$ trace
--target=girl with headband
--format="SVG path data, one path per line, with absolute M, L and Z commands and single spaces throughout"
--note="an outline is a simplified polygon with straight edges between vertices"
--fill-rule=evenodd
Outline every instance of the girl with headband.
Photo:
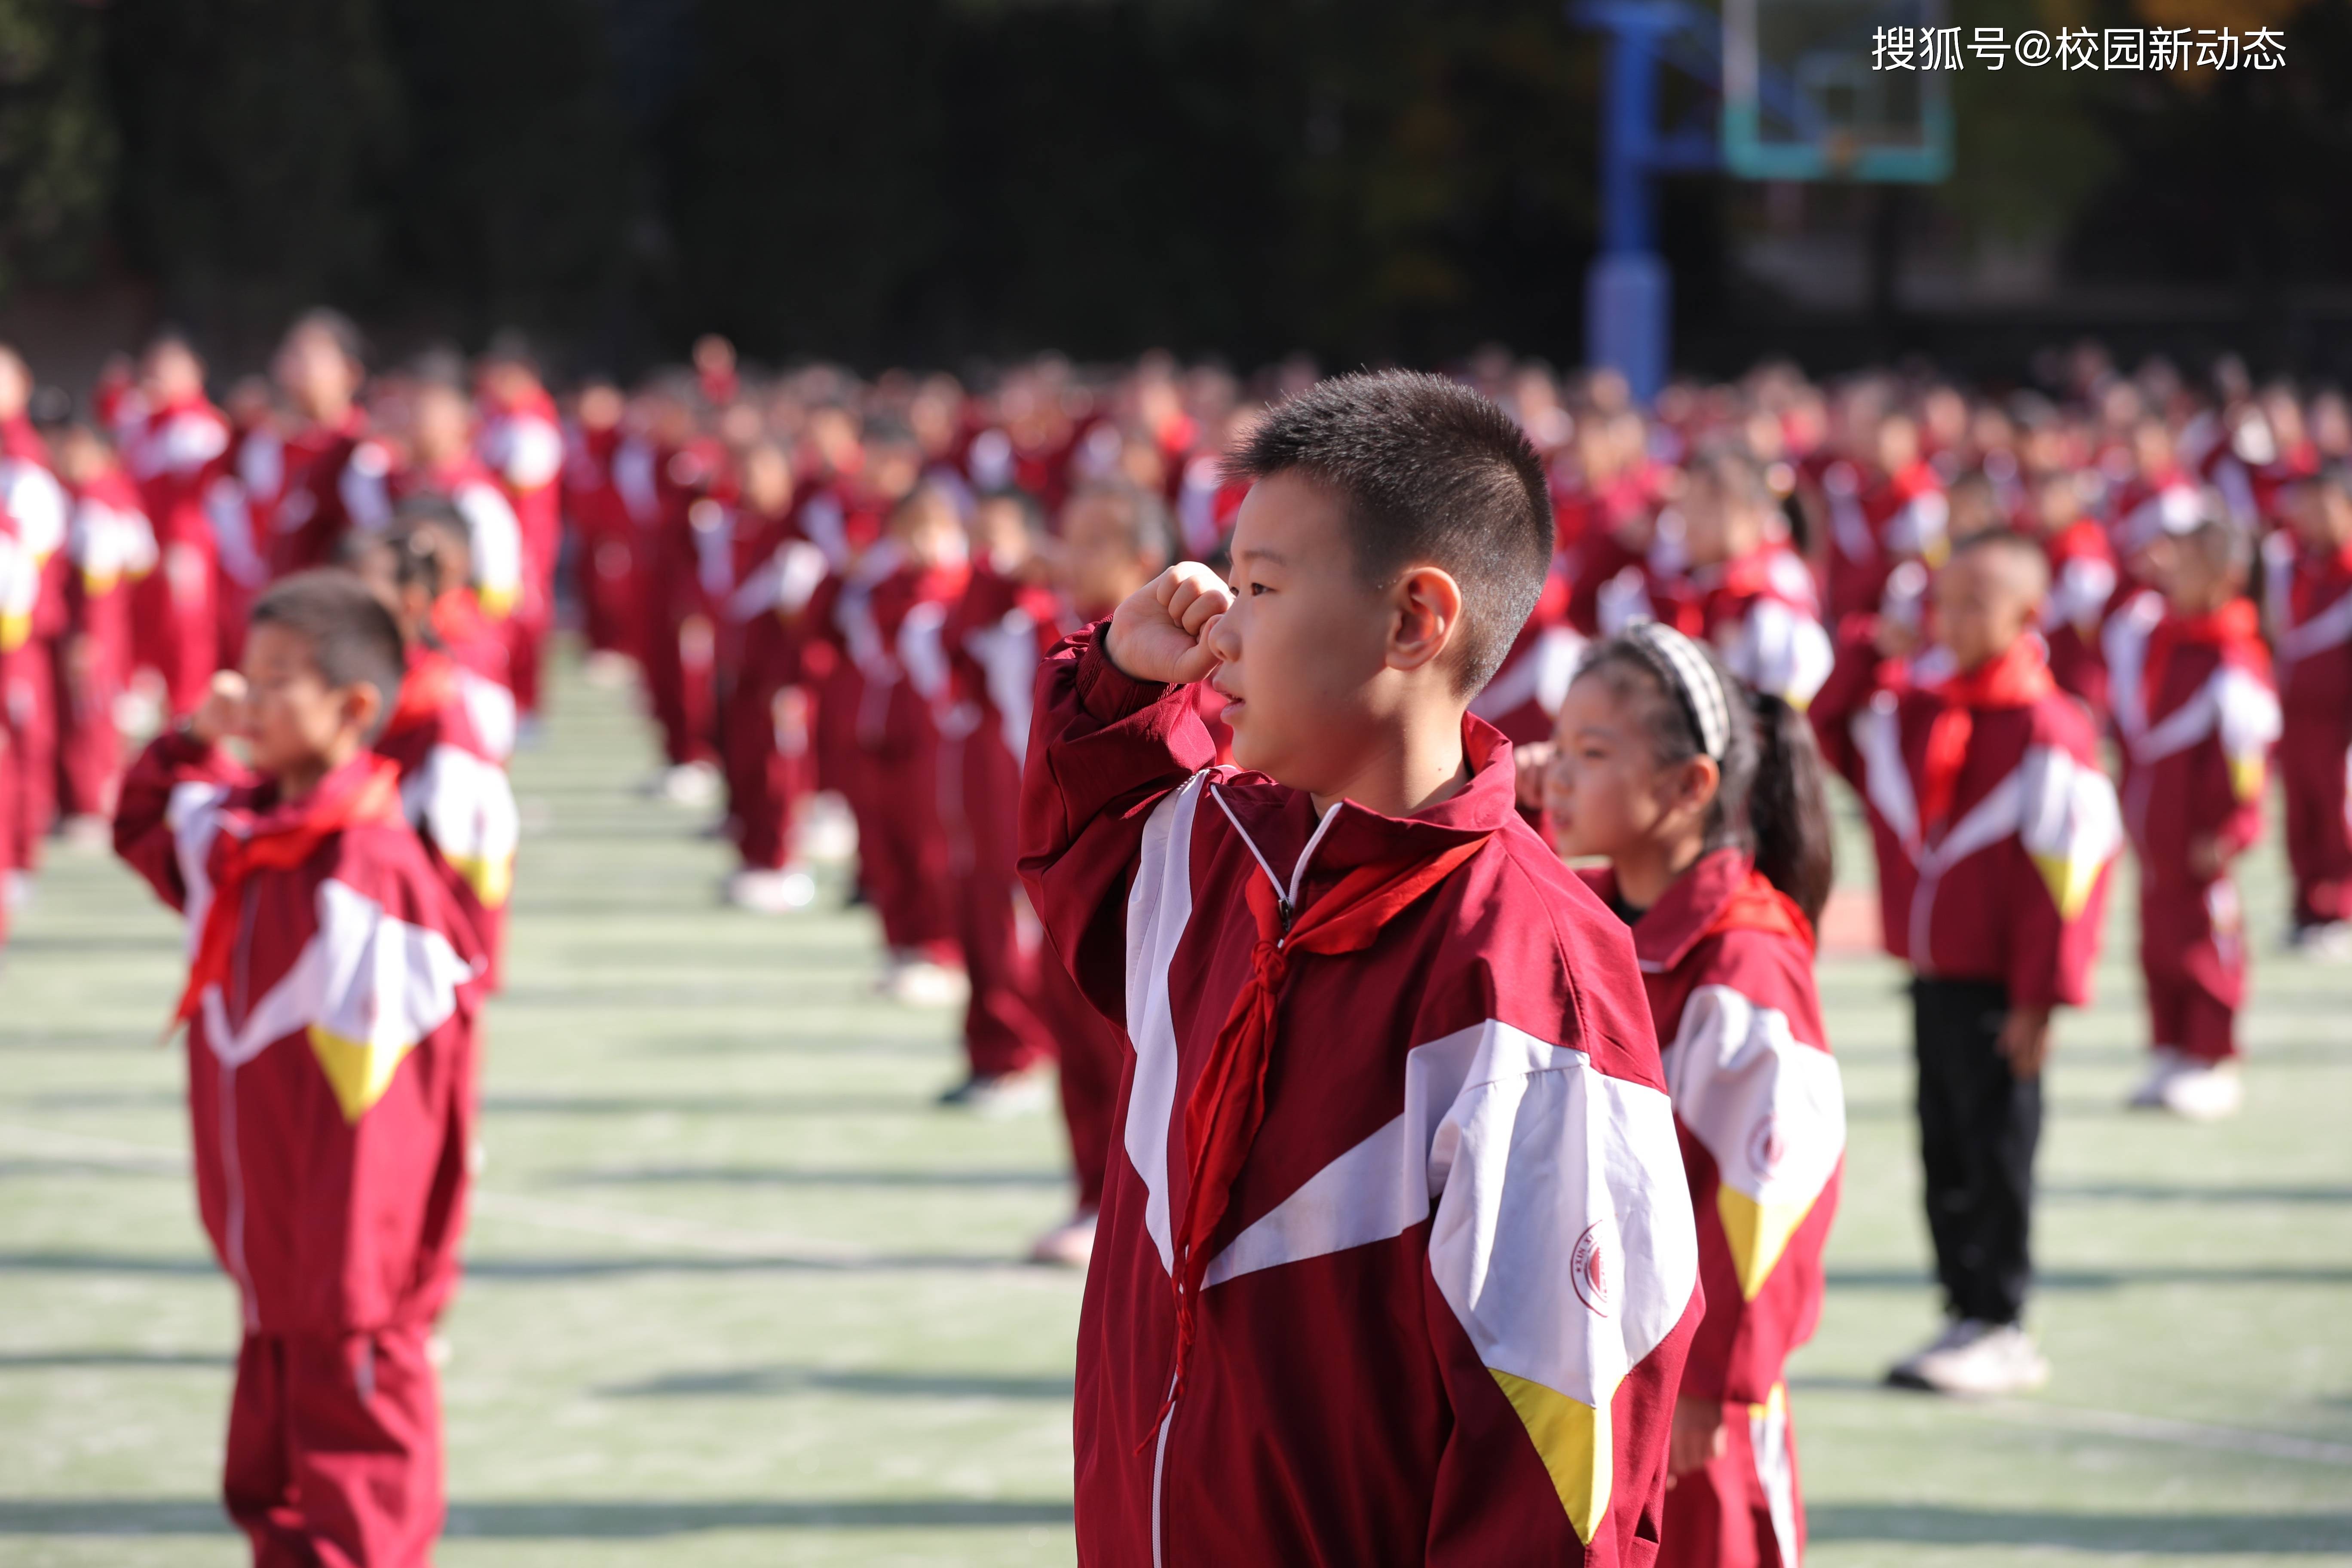
M 1840 1071 L 1828 1047 L 1812 974 L 1814 927 L 1832 881 L 1830 827 L 1819 757 L 1803 717 L 1777 698 L 1749 693 L 1706 647 L 1656 622 L 1643 622 L 1592 649 L 1564 700 L 1551 744 L 1522 768 L 1523 799 L 1544 808 L 1560 854 L 1608 861 L 1584 876 L 1630 927 L 1651 1002 L 1697 1224 L 1706 1313 L 1683 1375 L 1673 1423 L 1661 1568 L 1734 1568 L 1801 1561 L 1804 1531 L 1782 1367 L 1816 1326 L 1822 1293 L 1822 1253 L 1836 1205 L 1845 1138 Z

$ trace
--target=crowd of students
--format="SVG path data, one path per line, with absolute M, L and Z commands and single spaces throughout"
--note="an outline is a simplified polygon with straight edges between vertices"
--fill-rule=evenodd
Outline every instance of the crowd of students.
M 557 606 L 574 607 L 593 680 L 636 680 L 662 742 L 655 794 L 722 813 L 740 863 L 719 894 L 747 911 L 787 912 L 818 896 L 808 865 L 855 826 L 854 890 L 878 920 L 886 994 L 962 1007 L 965 1072 L 945 1104 L 1005 1114 L 1060 1095 L 1078 1200 L 1034 1256 L 1091 1268 L 1078 1382 L 1080 1537 L 1099 1560 L 1384 1560 L 1408 1538 L 1435 1559 L 1570 1550 L 1698 1564 L 1798 1560 L 1803 1528 L 1781 1363 L 1813 1328 L 1843 1151 L 1843 1102 L 1811 975 L 1831 879 L 1827 770 L 1852 781 L 1873 832 L 1885 948 L 1912 966 L 1928 1216 L 1948 1324 L 1892 1376 L 1948 1393 L 2025 1389 L 2048 1374 L 2024 1328 L 2032 1170 L 2052 1009 L 2085 1001 L 2113 860 L 2136 848 L 2151 1059 L 2133 1103 L 2199 1119 L 2235 1112 L 2248 947 L 2230 864 L 2260 837 L 2272 750 L 2284 775 L 2296 946 L 2335 955 L 2352 944 L 2352 417 L 2341 397 L 2072 357 L 2063 386 L 2000 398 L 1893 373 L 1817 385 L 1784 366 L 1633 405 L 1621 381 L 1479 355 L 1453 377 L 1234 376 L 1157 357 L 1104 372 L 1041 358 L 971 389 L 944 375 L 747 373 L 721 339 L 633 388 L 590 377 L 554 398 L 519 343 L 368 370 L 350 324 L 317 311 L 216 407 L 192 345 L 167 334 L 43 422 L 27 367 L 0 348 L 0 853 L 18 901 L 52 832 L 112 842 L 191 921 L 190 1038 L 200 1206 L 247 1306 L 228 1495 L 256 1545 L 348 1539 L 356 1561 L 410 1562 L 440 1484 L 425 1331 L 456 1275 L 480 996 L 494 985 L 519 826 L 504 764 L 541 723 Z M 316 1169 L 340 1172 L 335 1225 L 298 1223 Z

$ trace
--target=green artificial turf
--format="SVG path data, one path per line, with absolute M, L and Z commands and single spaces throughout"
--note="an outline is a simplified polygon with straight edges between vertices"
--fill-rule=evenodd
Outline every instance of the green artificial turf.
M 489 1012 L 484 1171 L 445 1375 L 451 1514 L 445 1564 L 1069 1563 L 1068 1394 L 1079 1279 L 1009 1262 L 1068 1205 L 1058 1121 L 982 1121 L 929 1104 L 958 1071 L 952 1017 L 873 1000 L 874 927 L 830 879 L 815 912 L 763 920 L 717 904 L 727 856 L 694 816 L 634 794 L 653 762 L 646 727 L 623 699 L 566 680 L 544 745 L 516 764 L 526 824 L 506 994 Z M 1851 1149 L 1822 1328 L 1791 1377 L 1817 1564 L 2352 1562 L 2352 970 L 2277 957 L 2282 882 L 2274 847 L 2248 868 L 2258 957 L 2248 1110 L 2234 1123 L 2198 1128 L 2119 1110 L 2142 1045 L 2126 888 L 2119 889 L 2097 1009 L 2063 1021 L 2044 1153 L 2036 1326 L 2056 1371 L 2042 1397 L 1969 1406 L 1876 1388 L 1879 1372 L 1934 1328 L 1908 1109 L 1907 1015 L 1895 968 L 1880 959 L 1830 959 L 1822 984 L 1849 1092 Z M 57 848 L 0 973 L 0 1564 L 228 1564 L 243 1559 L 213 1500 L 236 1317 L 195 1225 L 186 1174 L 179 1052 L 155 1044 L 181 973 L 175 921 L 107 858 Z

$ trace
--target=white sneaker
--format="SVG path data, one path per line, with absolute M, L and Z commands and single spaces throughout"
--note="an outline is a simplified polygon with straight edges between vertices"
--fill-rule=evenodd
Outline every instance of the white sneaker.
M 728 879 L 725 892 L 726 901 L 738 908 L 762 914 L 782 914 L 807 908 L 814 900 L 816 889 L 813 879 L 803 870 L 789 868 L 778 869 L 749 868 L 738 870 Z
M 876 987 L 882 994 L 903 1005 L 922 1007 L 951 1008 L 963 1005 L 970 997 L 969 979 L 962 970 L 919 956 L 894 957 Z
M 813 795 L 803 804 L 793 828 L 795 858 L 823 864 L 845 864 L 856 853 L 857 835 L 855 816 L 839 794 L 828 791 Z
M 690 807 L 709 806 L 717 801 L 722 780 L 715 764 L 698 761 L 671 766 L 656 776 L 651 793 L 657 798 L 673 805 Z
M 970 1110 L 991 1121 L 1040 1112 L 1051 1102 L 1052 1078 L 1048 1069 L 1041 1066 L 1015 1072 L 970 1078 L 939 1096 L 938 1102 L 943 1108 Z
M 2019 1325 L 1998 1325 L 1976 1320 L 1959 1320 L 1949 1326 L 1939 1339 L 1889 1372 L 1890 1384 L 1956 1396 L 1990 1397 L 2038 1390 L 2047 1383 L 2050 1369 L 2028 1333 Z
M 1088 1266 L 1096 1235 L 1097 1215 L 1096 1209 L 1086 1208 L 1038 1237 L 1030 1248 L 1029 1262 L 1083 1270 Z
M 2243 1086 L 2239 1066 L 2233 1059 L 2209 1063 L 2185 1059 L 2164 1084 L 2161 1093 L 2161 1108 L 2184 1119 L 2202 1121 L 2221 1120 L 2235 1115 L 2242 1106 Z
M 2165 1109 L 2165 1088 L 2176 1074 L 2181 1070 L 2186 1059 L 2178 1048 L 2168 1046 L 2157 1046 L 2150 1050 L 2148 1073 L 2127 1097 L 2126 1105 L 2128 1109 L 2149 1110 Z
M 35 899 L 36 882 L 34 873 L 20 868 L 5 872 L 5 880 L 0 880 L 0 901 L 5 901 L 5 909 L 12 913 L 20 912 L 30 907 Z
M 583 672 L 585 682 L 592 687 L 603 689 L 619 689 L 631 683 L 635 665 L 627 656 L 613 650 L 592 651 L 584 660 Z
M 103 851 L 110 848 L 112 841 L 112 824 L 106 816 L 93 815 L 78 815 L 65 819 L 59 828 L 59 837 L 68 847 L 81 852 Z

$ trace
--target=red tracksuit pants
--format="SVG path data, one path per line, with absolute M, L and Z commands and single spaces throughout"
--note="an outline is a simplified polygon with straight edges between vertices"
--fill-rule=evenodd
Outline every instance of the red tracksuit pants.
M 202 702 L 215 671 L 221 667 L 215 596 L 216 574 L 210 540 L 185 539 L 166 544 L 161 563 L 133 586 L 134 646 L 138 661 L 155 669 L 163 679 L 173 717 L 186 717 Z
M 2352 920 L 2352 712 L 2289 711 L 2275 752 L 2284 789 L 2286 847 L 2294 882 L 2294 921 L 2299 925 Z
M 856 726 L 860 742 L 847 763 L 846 794 L 858 826 L 859 878 L 881 921 L 886 944 L 895 951 L 919 951 L 942 962 L 954 962 L 956 903 L 946 831 L 941 820 L 939 741 L 925 703 L 902 679 L 887 685 L 860 682 Z
M 7 848 L 0 853 L 0 865 L 28 871 L 38 868 L 43 841 L 57 815 L 58 710 L 52 647 L 37 635 L 13 652 L 0 656 L 0 725 L 7 729 L 14 784 L 9 810 L 0 820 L 0 837 L 5 837 Z
M 814 707 L 809 691 L 797 683 L 798 661 L 789 634 L 775 616 L 762 613 L 745 626 L 735 683 L 729 696 L 722 737 L 730 818 L 743 868 L 755 870 L 779 870 L 788 863 L 796 804 L 813 786 L 812 735 Z
M 649 596 L 645 614 L 645 641 L 641 661 L 648 700 L 662 732 L 665 755 L 671 766 L 713 760 L 717 719 L 717 666 L 716 630 L 709 616 L 697 611 L 679 611 L 666 590 Z
M 247 1335 L 240 1348 L 227 1438 L 223 1493 L 230 1517 L 250 1538 L 257 1568 L 410 1568 L 427 1563 L 444 1516 L 441 1428 L 436 1379 L 426 1355 L 426 1330 L 418 1326 L 331 1337 Z
M 988 1077 L 1025 1070 L 1055 1057 L 1055 1039 L 1034 1005 L 1039 970 L 1037 934 L 1022 931 L 1016 841 L 1019 765 L 996 732 L 982 724 L 954 733 L 975 721 L 967 707 L 950 715 L 937 743 L 940 813 L 953 883 L 955 926 L 971 985 L 963 1040 L 972 1075 Z
M 1792 1426 L 1788 1418 L 1785 1393 L 1776 1388 L 1777 1398 L 1759 1406 L 1738 1402 L 1725 1405 L 1726 1452 L 1704 1468 L 1675 1479 L 1666 1492 L 1656 1568 L 1793 1568 L 1801 1560 L 1805 1531 Z
M 2239 896 L 2234 883 L 2226 876 L 2209 882 L 2145 882 L 2141 893 L 2141 963 L 2146 984 L 2153 1046 L 2173 1047 L 2201 1061 L 2219 1061 L 2237 1056 L 2233 1019 L 2246 994 L 2246 956 Z
M 113 816 L 124 768 L 122 743 L 114 718 L 115 704 L 123 691 L 129 667 L 128 628 L 91 617 L 99 623 L 69 638 L 58 663 L 54 685 L 60 724 L 58 749 L 63 812 L 68 816 Z
M 509 682 L 520 715 L 530 716 L 539 713 L 542 706 L 544 650 L 554 622 L 553 567 L 560 540 L 542 523 L 524 542 L 521 592 L 504 628 L 509 656 Z
M 1079 1208 L 1097 1209 L 1100 1206 L 1117 1101 L 1129 1052 L 1124 1034 L 1087 1001 L 1057 957 L 1045 947 L 1041 944 L 1034 966 L 1036 985 L 1032 1001 L 1057 1047 L 1059 1098 L 1070 1144 Z
M 635 658 L 639 651 L 638 622 L 641 607 L 631 526 L 625 521 L 618 526 L 592 529 L 583 523 L 577 528 L 578 549 L 573 560 L 587 644 L 593 651 L 620 653 Z

